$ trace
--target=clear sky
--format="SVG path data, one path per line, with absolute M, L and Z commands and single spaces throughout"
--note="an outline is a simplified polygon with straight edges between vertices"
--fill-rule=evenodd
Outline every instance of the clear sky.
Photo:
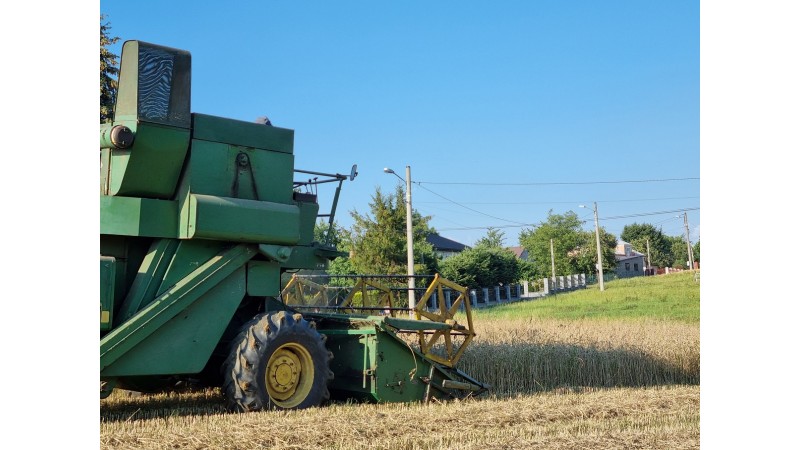
M 471 246 L 491 225 L 504 231 L 507 245 L 515 245 L 522 226 L 543 222 L 550 210 L 560 215 L 571 209 L 587 220 L 585 229 L 593 229 L 592 202 L 597 202 L 601 226 L 618 237 L 626 224 L 635 222 L 659 225 L 668 236 L 684 235 L 683 211 L 687 212 L 693 243 L 700 238 L 700 10 L 699 1 L 626 1 L 394 2 L 226 2 L 100 1 L 100 8 L 121 43 L 132 38 L 191 51 L 193 58 L 192 111 L 250 121 L 266 114 L 276 126 L 295 129 L 296 169 L 345 173 L 358 163 L 359 178 L 344 185 L 336 222 L 349 228 L 351 210 L 365 213 L 376 188 L 391 192 L 401 180 L 382 171 L 388 166 L 404 177 L 406 165 L 411 167 L 413 206 L 444 236 Z M 320 189 L 321 212 L 328 212 L 333 195 L 332 187 Z
M 6 400 L 18 418 L 5 428 L 5 442 L 34 442 L 44 448 L 63 446 L 65 441 L 96 447 L 100 427 L 97 414 L 98 159 L 98 10 L 108 14 L 114 32 L 123 39 L 140 39 L 189 50 L 194 54 L 194 111 L 249 120 L 266 114 L 278 125 L 296 129 L 298 167 L 345 172 L 356 162 L 362 174 L 343 192 L 343 210 L 365 210 L 376 185 L 391 190 L 398 180 L 381 172 L 386 165 L 401 173 L 410 164 L 414 181 L 414 202 L 440 229 L 508 224 L 450 203 L 424 189 L 499 219 L 537 223 L 552 209 L 559 214 L 571 209 L 590 219 L 576 204 L 598 201 L 600 218 L 696 207 L 702 194 L 704 226 L 701 293 L 702 443 L 704 448 L 784 448 L 796 439 L 796 417 L 785 410 L 800 403 L 800 394 L 786 380 L 796 353 L 798 305 L 791 286 L 800 244 L 796 231 L 798 166 L 793 159 L 800 149 L 800 65 L 798 61 L 800 2 L 790 0 L 631 1 L 403 2 L 402 6 L 375 6 L 380 2 L 215 2 L 215 9 L 203 2 L 45 1 L 12 3 L 0 29 L 4 65 L 2 174 L 4 253 L 0 266 L 7 282 L 1 321 L 8 367 L 23 367 L 25 382 L 8 370 Z M 571 185 L 531 185 L 537 183 L 696 178 L 702 173 L 702 190 L 697 181 Z M 682 222 L 666 214 L 634 218 L 661 224 L 669 235 L 680 235 Z M 447 231 L 442 235 L 470 244 L 484 230 Z M 525 186 L 435 185 L 434 181 L 530 184 Z M 618 235 L 628 218 L 601 221 L 602 225 Z M 687 212 L 692 229 L 700 226 L 699 209 Z M 507 238 L 516 238 L 519 228 L 505 228 Z

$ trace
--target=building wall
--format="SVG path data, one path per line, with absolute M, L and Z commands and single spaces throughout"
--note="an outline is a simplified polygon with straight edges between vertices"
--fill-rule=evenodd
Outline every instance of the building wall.
M 636 256 L 638 257 L 627 258 L 617 262 L 616 273 L 619 278 L 623 278 L 644 275 L 645 263 L 645 256 Z

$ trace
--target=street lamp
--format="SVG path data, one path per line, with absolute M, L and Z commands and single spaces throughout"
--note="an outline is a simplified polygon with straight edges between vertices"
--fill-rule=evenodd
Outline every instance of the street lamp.
M 385 173 L 393 174 L 406 184 L 406 226 L 407 250 L 408 298 L 411 318 L 415 317 L 414 310 L 416 305 L 415 298 L 414 260 L 413 249 L 413 235 L 412 212 L 411 189 L 411 183 L 410 166 L 406 166 L 406 176 L 405 180 L 389 168 L 384 168 Z
M 599 281 L 600 291 L 604 291 L 604 285 L 602 263 L 602 256 L 600 240 L 599 229 L 598 215 L 597 210 L 597 205 L 594 201 L 594 216 L 595 224 L 596 240 L 598 261 L 597 264 L 597 268 L 599 276 Z M 579 205 L 580 208 L 587 208 L 587 206 L 583 205 Z

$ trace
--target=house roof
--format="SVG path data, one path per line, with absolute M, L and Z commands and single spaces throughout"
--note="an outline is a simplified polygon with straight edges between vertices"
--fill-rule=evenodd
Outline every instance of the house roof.
M 632 244 L 629 243 L 621 240 L 617 240 L 617 247 L 615 247 L 615 255 L 619 258 L 617 258 L 619 261 L 620 257 L 624 258 L 627 256 L 644 256 L 644 254 L 634 249 L 633 250 Z M 620 247 L 624 247 L 625 245 L 630 246 L 631 255 L 626 255 L 623 253 L 617 253 L 617 249 Z
M 514 253 L 516 257 L 521 259 L 526 251 L 524 247 L 520 246 L 516 246 L 514 247 L 509 247 L 508 249 Z
M 442 251 L 450 251 L 459 252 L 469 248 L 465 245 L 460 243 L 443 237 L 437 234 L 430 233 L 426 237 L 427 242 L 433 246 L 435 250 Z

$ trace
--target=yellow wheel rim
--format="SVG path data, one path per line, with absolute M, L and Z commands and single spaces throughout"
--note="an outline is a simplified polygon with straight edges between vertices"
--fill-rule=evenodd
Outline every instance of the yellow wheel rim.
M 279 347 L 271 356 L 268 362 L 265 376 L 266 385 L 269 396 L 277 406 L 284 408 L 292 408 L 298 406 L 310 393 L 313 385 L 314 369 L 312 358 L 307 349 L 300 344 L 288 343 Z

